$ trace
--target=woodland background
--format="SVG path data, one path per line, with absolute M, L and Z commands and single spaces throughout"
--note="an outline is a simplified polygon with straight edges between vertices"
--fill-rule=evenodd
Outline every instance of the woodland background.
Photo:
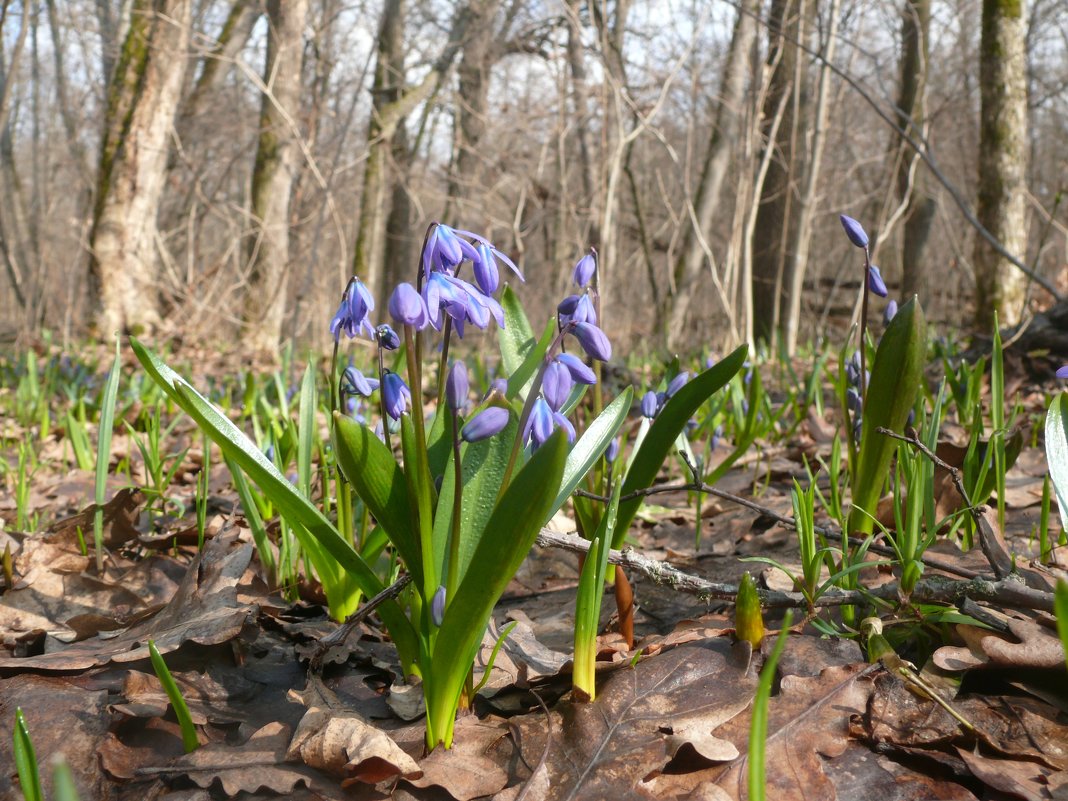
M 834 321 L 848 322 L 862 274 L 861 260 L 841 232 L 839 212 L 863 221 L 893 297 L 917 292 L 941 322 L 988 330 L 994 308 L 1011 324 L 1068 290 L 1068 218 L 1061 197 L 1068 179 L 1068 6 L 1061 0 L 419 0 L 3 0 L 0 23 L 0 334 L 9 340 L 52 328 L 66 341 L 127 329 L 271 352 L 285 339 L 322 344 L 340 291 L 353 271 L 375 288 L 381 309 L 394 282 L 414 279 L 422 231 L 434 219 L 485 234 L 525 268 L 527 305 L 546 312 L 564 293 L 573 263 L 592 245 L 600 252 L 607 331 L 644 349 L 703 347 L 779 336 L 790 351 Z

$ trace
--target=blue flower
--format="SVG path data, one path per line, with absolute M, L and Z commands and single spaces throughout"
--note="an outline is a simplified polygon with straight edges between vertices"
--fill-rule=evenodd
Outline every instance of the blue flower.
M 650 390 L 643 395 L 640 406 L 642 416 L 649 419 L 654 419 L 659 409 L 659 403 L 656 391 Z
M 879 269 L 876 265 L 872 264 L 868 271 L 868 287 L 872 293 L 883 298 L 887 297 L 888 293 L 887 287 L 882 277 Z
M 383 400 L 387 414 L 394 420 L 399 420 L 401 416 L 406 410 L 412 398 L 410 390 L 401 377 L 393 372 L 386 372 L 383 377 L 382 386 Z
M 595 325 L 585 322 L 575 322 L 569 324 L 569 330 L 579 341 L 584 350 L 590 357 L 603 361 L 608 361 L 611 357 L 612 350 L 611 345 L 603 331 Z
M 897 313 L 898 307 L 897 301 L 891 298 L 884 310 L 883 318 L 884 326 L 888 326 Z
M 682 371 L 675 376 L 669 383 L 665 392 L 665 398 L 672 398 L 689 380 L 689 373 L 686 371 Z
M 555 423 L 552 410 L 548 404 L 542 397 L 536 399 L 522 435 L 523 441 L 529 441 L 533 449 L 536 449 L 550 437 L 555 427 Z
M 546 369 L 542 381 L 542 394 L 553 412 L 559 412 L 571 393 L 574 382 L 568 369 L 564 364 L 554 360 Z
M 560 326 L 566 325 L 571 322 L 585 322 L 597 325 L 597 317 L 594 305 L 589 295 L 585 293 L 581 295 L 571 295 L 565 298 L 557 307 Z
M 591 249 L 590 253 L 584 256 L 578 261 L 573 270 L 573 282 L 580 287 L 585 287 L 592 279 L 596 271 L 596 261 L 595 252 Z
M 459 232 L 446 225 L 436 223 L 432 225 L 422 255 L 422 265 L 424 277 L 434 271 L 443 271 L 451 273 L 465 259 L 474 260 L 477 256 L 475 249 L 470 243 L 457 236 Z
M 483 292 L 489 295 L 493 294 L 499 286 L 499 272 L 496 262 L 498 258 L 511 268 L 521 282 L 525 280 L 517 266 L 504 254 L 495 248 L 487 241 L 479 237 L 475 236 L 479 244 L 475 247 L 476 255 L 472 262 L 473 270 L 476 283 Z
M 379 387 L 379 380 L 367 377 L 358 369 L 353 366 L 348 366 L 343 373 L 341 381 L 341 389 L 342 393 L 352 395 L 360 395 L 366 397 L 370 396 L 374 390 Z
M 1063 379 L 1068 378 L 1068 364 L 1058 369 L 1055 374 L 1056 378 Z
M 869 239 L 863 227 L 858 221 L 853 218 L 843 214 L 840 218 L 841 223 L 848 237 L 852 244 L 859 248 L 867 248 L 869 243 Z
M 596 376 L 592 369 L 576 356 L 568 353 L 561 353 L 555 357 L 555 361 L 564 365 L 570 373 L 572 380 L 576 382 L 588 385 L 592 385 L 596 383 Z
M 617 437 L 611 440 L 605 451 L 605 458 L 608 463 L 611 464 L 615 462 L 618 456 L 621 446 L 620 439 Z
M 353 277 L 350 281 L 337 312 L 331 322 L 330 331 L 336 341 L 340 339 L 340 334 L 343 330 L 350 339 L 356 337 L 361 329 L 366 331 L 369 337 L 374 338 L 374 328 L 367 319 L 369 312 L 374 309 L 374 300 L 366 286 L 357 278 Z
M 445 390 L 446 401 L 450 409 L 458 412 L 466 402 L 469 389 L 468 372 L 465 364 L 461 361 L 455 361 L 452 366 L 447 376 Z
M 394 289 L 389 302 L 389 311 L 391 315 L 399 324 L 411 326 L 417 330 L 423 330 L 429 322 L 429 317 L 427 307 L 422 297 L 410 283 L 401 283 Z
M 461 434 L 462 439 L 467 442 L 475 442 L 489 438 L 499 433 L 508 425 L 510 414 L 508 410 L 497 406 L 489 406 L 479 412 L 462 427 Z
M 446 588 L 443 586 L 439 586 L 434 595 L 431 601 L 430 609 L 432 621 L 436 627 L 440 627 L 443 621 L 446 603 Z
M 467 282 L 442 272 L 435 272 L 430 275 L 424 286 L 423 294 L 431 325 L 436 329 L 440 330 L 442 323 L 442 312 L 452 319 L 459 335 L 463 336 L 465 323 L 469 322 L 481 329 L 485 329 L 493 318 L 500 328 L 504 328 L 504 318 L 503 309 L 497 301 Z

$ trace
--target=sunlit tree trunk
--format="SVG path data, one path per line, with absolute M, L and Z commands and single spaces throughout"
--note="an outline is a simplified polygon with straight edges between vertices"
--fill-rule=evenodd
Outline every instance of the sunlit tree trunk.
M 260 131 L 251 188 L 251 216 L 259 228 L 248 244 L 249 278 L 243 313 L 243 336 L 246 347 L 255 352 L 272 353 L 277 350 L 286 309 L 289 259 L 291 190 L 300 160 L 300 130 L 298 125 L 303 57 L 303 32 L 308 7 L 307 0 L 268 0 L 267 7 L 269 30 L 264 76 L 265 91 L 261 102 Z
M 1012 254 L 1025 258 L 1027 249 L 1025 190 L 1028 157 L 1026 60 L 1025 39 L 1027 24 L 1024 0 L 983 0 L 980 52 L 980 78 L 981 112 L 977 218 Z M 985 240 L 977 238 L 974 257 L 976 280 L 976 327 L 988 331 L 996 309 L 1001 323 L 1011 325 L 1019 321 L 1025 300 L 1026 276 L 995 252 Z
M 156 265 L 157 214 L 163 189 L 169 137 L 180 98 L 185 69 L 191 17 L 191 0 L 137 0 L 134 4 L 122 49 L 108 89 L 106 123 L 102 144 L 91 239 L 90 290 L 98 302 L 99 331 L 106 335 L 118 330 L 151 329 L 159 323 Z
M 721 189 L 741 129 L 743 113 L 742 106 L 750 56 L 756 37 L 757 25 L 755 14 L 758 4 L 753 0 L 748 0 L 739 11 L 725 63 L 715 118 L 700 180 L 693 203 L 695 218 L 685 223 L 679 258 L 674 265 L 674 283 L 676 291 L 668 297 L 668 342 L 670 347 L 677 347 L 684 339 L 686 319 L 706 261 L 705 248 L 719 204 Z

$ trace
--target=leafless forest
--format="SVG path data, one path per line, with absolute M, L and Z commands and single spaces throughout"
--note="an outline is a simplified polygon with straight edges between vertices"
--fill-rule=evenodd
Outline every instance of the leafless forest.
M 354 272 L 375 288 L 383 306 L 387 286 L 414 278 L 423 230 L 434 219 L 484 234 L 522 265 L 528 281 L 522 295 L 536 314 L 562 297 L 574 262 L 592 245 L 600 253 L 606 326 L 612 335 L 646 350 L 714 346 L 776 335 L 791 349 L 833 324 L 847 324 L 864 271 L 837 218 L 843 212 L 863 222 L 893 297 L 918 292 L 934 319 L 963 328 L 988 326 L 994 309 L 1010 324 L 1068 292 L 1068 215 L 1061 197 L 1068 183 L 1068 5 L 1059 0 L 626 0 L 3 0 L 0 32 L 0 332 L 8 338 L 50 329 L 67 340 L 131 329 L 271 351 L 282 340 L 323 341 L 338 294 Z

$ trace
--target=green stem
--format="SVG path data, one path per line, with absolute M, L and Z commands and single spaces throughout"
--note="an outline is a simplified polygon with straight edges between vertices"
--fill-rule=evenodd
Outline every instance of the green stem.
M 450 409 L 450 414 L 453 432 L 454 480 L 453 505 L 449 549 L 449 560 L 446 587 L 446 609 L 452 601 L 458 588 L 462 513 L 462 465 L 461 458 L 458 415 L 455 410 Z

